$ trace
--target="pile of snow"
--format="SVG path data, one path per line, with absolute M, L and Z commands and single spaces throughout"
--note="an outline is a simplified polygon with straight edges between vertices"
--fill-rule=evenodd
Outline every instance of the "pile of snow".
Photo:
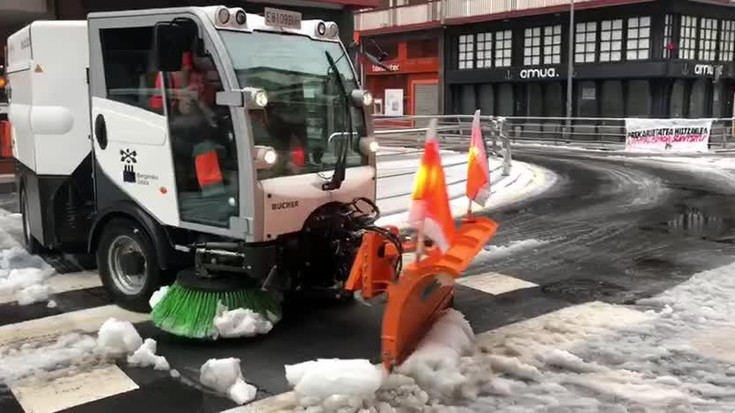
M 250 402 L 255 398 L 257 391 L 255 387 L 245 382 L 242 375 L 239 358 L 227 358 L 225 359 L 210 359 L 200 368 L 200 381 L 203 385 L 212 389 L 221 394 L 226 395 L 237 404 L 241 405 Z
M 169 370 L 170 368 L 168 361 L 162 356 L 156 355 L 157 344 L 155 340 L 147 338 L 139 348 L 130 356 L 127 359 L 128 364 L 132 366 L 143 367 L 151 366 L 156 370 Z
M 471 327 L 463 315 L 454 309 L 449 309 L 432 327 L 414 352 L 406 359 L 402 365 L 396 367 L 395 373 L 409 377 L 415 380 L 422 390 L 426 391 L 434 401 L 443 401 L 476 397 L 482 382 L 471 370 L 476 361 L 471 359 L 474 352 L 474 341 L 475 337 Z
M 0 295 L 14 295 L 20 305 L 26 305 L 47 300 L 49 293 L 49 288 L 45 283 L 48 278 L 54 274 L 54 270 L 40 257 L 28 254 L 26 250 L 17 246 L 6 249 L 0 250 Z
M 286 378 L 297 396 L 300 409 L 304 411 L 345 412 L 422 411 L 433 408 L 439 408 L 458 401 L 477 397 L 492 379 L 489 368 L 489 362 L 481 355 L 475 354 L 474 334 L 464 315 L 451 308 L 435 323 L 416 349 L 402 365 L 396 367 L 388 376 L 382 366 L 376 366 L 365 360 L 322 359 L 286 366 Z
M 269 312 L 268 319 L 261 314 L 250 309 L 241 308 L 230 310 L 225 306 L 220 303 L 213 323 L 215 327 L 215 338 L 220 337 L 230 338 L 237 337 L 252 337 L 261 334 L 267 334 L 272 330 L 274 323 L 278 321 L 277 317 Z
M 151 309 L 155 307 L 164 297 L 167 293 L 169 288 L 169 286 L 162 286 L 156 291 L 152 294 L 149 300 L 149 305 Z
M 47 300 L 49 296 L 50 291 L 50 287 L 45 284 L 33 284 L 19 291 L 16 296 L 19 305 L 26 305 Z
M 364 400 L 372 400 L 376 392 L 380 387 L 386 375 L 385 371 L 382 367 L 371 364 L 368 360 L 360 359 L 347 360 L 339 359 L 318 359 L 297 364 L 285 366 L 286 378 L 289 384 L 293 387 L 302 407 L 319 406 L 328 411 L 335 411 L 346 408 L 351 409 L 362 408 Z
M 96 354 L 106 357 L 120 357 L 134 352 L 143 345 L 143 340 L 133 325 L 127 321 L 120 321 L 110 317 L 99 329 L 95 350 Z

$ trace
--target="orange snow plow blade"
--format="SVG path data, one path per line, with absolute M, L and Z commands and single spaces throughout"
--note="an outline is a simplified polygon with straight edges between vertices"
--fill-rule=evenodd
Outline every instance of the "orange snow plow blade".
M 382 346 L 381 355 L 384 366 L 389 370 L 403 362 L 412 352 L 436 320 L 451 303 L 454 291 L 455 281 L 497 230 L 498 224 L 488 218 L 474 217 L 464 221 L 456 233 L 449 249 L 444 253 L 433 247 L 428 248 L 424 258 L 407 266 L 398 277 L 393 271 L 396 260 L 401 259 L 396 248 L 383 235 L 376 233 L 369 233 L 365 235 L 351 272 L 346 288 L 355 291 L 360 290 L 365 298 L 371 298 L 380 293 L 386 292 L 388 297 L 382 324 Z M 411 249 L 413 245 L 404 244 L 403 250 Z

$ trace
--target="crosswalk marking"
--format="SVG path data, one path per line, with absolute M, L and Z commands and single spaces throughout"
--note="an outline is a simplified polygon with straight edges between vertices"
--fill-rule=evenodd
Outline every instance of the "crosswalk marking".
M 48 279 L 48 284 L 52 293 L 57 294 L 65 292 L 99 287 L 103 286 L 97 272 L 87 271 L 82 271 L 80 272 L 61 274 L 56 274 Z
M 94 332 L 109 318 L 113 317 L 119 320 L 135 323 L 149 320 L 149 313 L 136 313 L 125 310 L 115 305 L 104 306 L 92 308 L 26 321 L 19 323 L 0 326 L 0 347 L 12 343 L 29 341 L 57 336 L 75 331 Z
M 482 274 L 469 276 L 460 278 L 457 281 L 458 284 L 494 295 L 498 295 L 522 289 L 533 288 L 538 286 L 537 284 L 513 277 L 493 272 L 488 272 Z
M 477 335 L 477 345 L 485 349 L 490 353 L 502 354 L 502 350 L 506 345 L 519 337 L 523 337 L 526 342 L 532 342 L 536 345 L 547 345 L 563 349 L 570 348 L 592 336 L 601 335 L 649 320 L 655 316 L 630 308 L 596 301 L 563 308 L 558 310 L 482 333 Z
M 690 339 L 690 346 L 699 354 L 706 357 L 723 361 L 729 363 L 735 363 L 735 326 L 731 325 L 729 326 L 719 326 L 716 328 L 708 328 Z
M 52 413 L 107 397 L 138 389 L 138 385 L 119 368 L 115 365 L 108 365 L 73 375 L 60 377 L 52 380 L 34 378 L 26 379 L 9 387 L 19 403 L 27 413 Z
M 45 283 L 49 286 L 51 294 L 58 294 L 67 292 L 99 287 L 102 285 L 99 276 L 96 272 L 83 271 L 79 272 L 62 274 L 55 274 L 47 279 Z M 0 304 L 12 303 L 16 301 L 16 293 L 8 293 L 0 294 Z
M 237 407 L 221 412 L 222 413 L 271 413 L 291 411 L 297 406 L 298 403 L 295 392 L 287 392 L 281 394 L 269 397 L 246 405 Z

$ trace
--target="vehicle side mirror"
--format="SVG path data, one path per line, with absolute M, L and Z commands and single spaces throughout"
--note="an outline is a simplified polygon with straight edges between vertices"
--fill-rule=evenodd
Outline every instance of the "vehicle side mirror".
M 191 47 L 196 31 L 192 32 L 191 27 L 174 22 L 168 23 L 159 23 L 154 26 L 154 48 L 155 66 L 158 71 L 162 71 L 171 72 L 180 71 L 182 66 L 182 57 Z

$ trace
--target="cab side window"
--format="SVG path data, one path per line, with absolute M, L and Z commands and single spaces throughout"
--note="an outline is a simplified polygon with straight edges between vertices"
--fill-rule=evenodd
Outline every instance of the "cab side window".
M 228 227 L 230 218 L 238 215 L 238 170 L 237 153 L 229 107 L 216 105 L 215 98 L 216 92 L 223 90 L 221 79 L 211 56 L 191 50 L 181 55 L 181 67 L 179 71 L 161 73 L 160 78 L 166 89 L 166 107 L 177 185 L 181 221 L 224 227 Z
M 154 102 L 161 99 L 161 90 L 160 83 L 156 82 L 157 74 L 152 66 L 153 32 L 153 27 L 133 27 L 131 28 L 118 28 L 102 29 L 100 35 L 104 64 L 106 89 L 108 99 L 134 106 L 163 115 L 163 106 Z

